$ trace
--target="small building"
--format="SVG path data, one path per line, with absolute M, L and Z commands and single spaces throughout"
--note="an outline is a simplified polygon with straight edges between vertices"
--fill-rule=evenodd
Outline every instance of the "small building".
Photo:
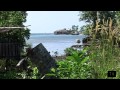
M 9 32 L 11 29 L 0 29 L 0 58 L 7 58 L 5 59 L 16 58 L 16 59 L 20 58 L 20 43 L 17 42 L 17 39 L 15 43 L 15 40 L 13 40 L 13 37 L 10 37 Z
M 21 50 L 22 48 L 20 43 L 17 38 L 12 35 L 13 31 L 12 33 L 13 28 L 15 29 L 16 28 L 22 28 L 24 27 L 0 27 L 0 58 L 3 59 L 1 58 L 8 59 L 15 59 L 20 60 L 20 56 Z M 16 29 L 18 30 L 20 29 Z

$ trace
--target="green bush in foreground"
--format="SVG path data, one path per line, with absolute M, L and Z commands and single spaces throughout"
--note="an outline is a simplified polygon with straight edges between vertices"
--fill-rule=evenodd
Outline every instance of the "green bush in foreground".
M 62 60 L 57 62 L 58 66 L 58 68 L 54 69 L 56 68 L 52 68 L 51 71 L 53 73 L 49 74 L 47 74 L 49 75 L 47 76 L 52 75 L 60 79 L 81 79 L 92 78 L 91 73 L 91 69 L 89 59 L 90 59 L 88 55 L 87 54 L 87 50 L 85 49 L 81 51 L 75 50 L 71 53 L 71 56 L 67 56 L 66 59 L 67 60 Z

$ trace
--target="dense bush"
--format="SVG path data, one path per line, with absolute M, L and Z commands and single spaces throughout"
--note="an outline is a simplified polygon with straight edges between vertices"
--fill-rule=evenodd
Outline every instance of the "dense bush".
M 93 38 L 92 42 L 93 42 L 90 48 L 91 54 L 90 53 L 91 63 L 93 70 L 95 78 L 99 79 L 116 78 L 120 78 L 120 76 L 119 71 L 120 73 L 119 67 L 120 63 L 119 59 L 120 55 L 120 51 L 118 42 L 120 38 L 119 33 L 120 30 L 119 25 L 113 28 L 112 21 L 110 18 L 108 21 L 103 23 L 102 25 L 98 25 L 98 21 L 96 22 L 96 26 L 95 33 L 91 33 L 91 35 Z M 108 77 L 107 75 L 108 71 L 117 71 L 117 76 L 115 77 Z M 98 39 L 98 42 L 95 42 L 96 39 Z M 99 32 L 99 39 L 97 36 Z
M 51 70 L 51 74 L 48 74 L 49 77 L 51 75 L 57 77 L 55 78 L 64 79 L 81 79 L 92 78 L 91 73 L 91 68 L 89 60 L 90 60 L 89 56 L 87 54 L 87 50 L 85 49 L 80 51 L 78 50 L 74 50 L 71 52 L 71 56 L 67 56 L 65 60 L 61 60 L 57 62 L 58 66 L 58 68 L 52 68 Z
M 71 48 L 66 48 L 64 51 L 66 55 L 67 56 L 71 56 L 73 51 L 75 51 L 75 49 Z

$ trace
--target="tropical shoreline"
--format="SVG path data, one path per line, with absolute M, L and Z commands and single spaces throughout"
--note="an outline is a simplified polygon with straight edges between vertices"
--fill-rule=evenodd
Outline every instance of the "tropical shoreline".
M 31 33 L 30 38 L 31 39 L 27 40 L 28 43 L 32 45 L 33 48 L 39 44 L 40 43 L 42 43 L 47 50 L 49 52 L 50 52 L 51 55 L 54 55 L 54 51 L 55 53 L 57 51 L 59 56 L 64 55 L 64 50 L 67 48 L 69 48 L 74 45 L 77 45 L 76 40 L 76 39 L 80 39 L 81 43 L 79 44 L 82 45 L 82 39 L 87 36 L 83 35 L 55 35 L 52 33 Z

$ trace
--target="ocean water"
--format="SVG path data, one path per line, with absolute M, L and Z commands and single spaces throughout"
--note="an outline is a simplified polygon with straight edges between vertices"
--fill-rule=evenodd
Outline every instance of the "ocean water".
M 52 33 L 38 33 L 36 34 L 32 34 L 30 35 L 30 39 L 26 41 L 28 42 L 26 43 L 32 44 L 32 47 L 34 47 L 40 43 L 42 43 L 47 50 L 49 51 L 52 56 L 53 56 L 55 51 L 57 51 L 59 56 L 62 55 L 66 54 L 64 52 L 65 49 L 72 46 L 72 45 L 76 45 L 77 43 L 76 44 L 76 39 L 80 39 L 81 41 L 80 45 L 81 43 L 82 45 L 82 39 L 87 36 L 83 35 L 55 35 Z

